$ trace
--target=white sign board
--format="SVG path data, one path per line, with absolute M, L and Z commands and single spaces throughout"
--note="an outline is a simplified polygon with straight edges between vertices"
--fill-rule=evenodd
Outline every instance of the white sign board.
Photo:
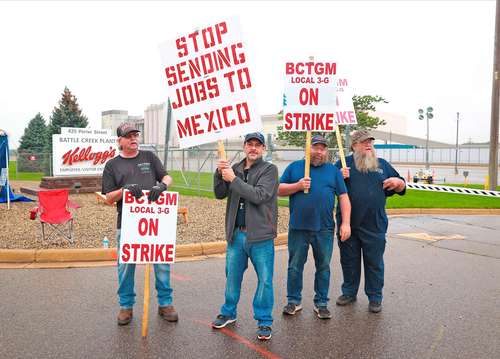
M 52 136 L 53 146 L 53 154 L 52 159 L 54 176 L 70 176 L 93 175 L 102 175 L 104 168 L 106 162 L 119 154 L 116 136 L 102 135 L 97 135 L 92 132 L 97 130 L 89 130 L 93 133 L 81 133 L 71 134 L 67 131 L 66 134 L 57 134 Z M 75 128 L 70 130 L 87 130 Z
M 249 62 L 247 49 L 243 40 L 239 24 L 235 18 L 203 27 L 181 35 L 160 45 L 160 52 L 172 107 L 172 118 L 175 122 L 180 148 L 195 146 L 262 130 L 262 123 L 258 113 L 251 68 Z
M 318 62 L 310 61 L 308 62 L 287 62 L 285 65 L 285 87 L 283 103 L 283 116 L 284 122 L 283 129 L 286 131 L 313 131 L 330 132 L 335 131 L 336 126 L 334 117 L 336 108 L 336 84 L 335 80 L 336 68 L 336 63 L 330 62 Z
M 99 135 L 106 136 L 114 136 L 116 135 L 116 131 L 112 131 L 111 129 L 104 129 L 82 128 L 75 128 L 61 127 L 61 135 L 90 135 L 101 136 Z
M 337 125 L 346 125 L 357 124 L 357 120 L 352 100 L 353 95 L 348 85 L 348 80 L 345 78 L 337 78 L 337 107 L 334 118 Z
M 163 192 L 156 202 L 150 202 L 147 198 L 149 191 L 143 191 L 144 195 L 140 199 L 136 199 L 129 190 L 125 190 L 123 194 L 122 209 L 122 214 L 119 263 L 173 263 L 175 260 L 175 254 L 177 219 L 178 201 L 179 196 L 177 192 Z

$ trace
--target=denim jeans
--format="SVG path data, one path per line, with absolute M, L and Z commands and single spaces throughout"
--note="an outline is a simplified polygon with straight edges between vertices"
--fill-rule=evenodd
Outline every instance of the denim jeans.
M 311 245 L 316 268 L 314 284 L 314 292 L 315 290 L 314 303 L 317 306 L 326 306 L 329 300 L 328 295 L 330 280 L 330 263 L 333 251 L 333 230 L 318 231 L 296 230 L 290 229 L 288 235 L 288 247 L 289 257 L 288 264 L 287 293 L 288 303 L 300 304 L 302 299 L 301 293 L 303 286 L 303 271 L 307 258 L 309 247 Z
M 235 319 L 237 315 L 237 305 L 240 299 L 241 285 L 244 273 L 248 266 L 248 258 L 252 263 L 257 275 L 258 282 L 253 302 L 254 319 L 258 321 L 258 325 L 271 326 L 273 321 L 272 312 L 274 299 L 273 286 L 274 258 L 274 243 L 273 239 L 266 240 L 253 243 L 247 241 L 247 234 L 237 229 L 233 232 L 232 242 L 227 244 L 226 263 L 226 277 L 225 302 L 221 308 L 221 314 L 229 317 Z
M 342 294 L 349 296 L 356 296 L 360 285 L 361 267 L 361 256 L 363 260 L 365 282 L 365 292 L 369 300 L 375 302 L 382 302 L 382 291 L 384 283 L 384 264 L 383 257 L 386 242 L 385 233 L 376 233 L 359 228 L 352 230 L 351 238 L 344 242 L 338 241 L 341 263 L 343 274 Z
M 134 278 L 136 264 L 130 264 L 118 263 L 118 288 L 117 295 L 118 293 L 120 307 L 124 309 L 131 309 L 135 303 Z M 155 285 L 157 292 L 158 304 L 162 307 L 172 305 L 172 290 L 170 286 L 170 264 L 154 264 L 155 280 Z M 117 237 L 118 251 L 120 247 L 120 237 L 121 231 L 117 230 L 116 239 Z M 120 257 L 120 253 L 118 253 L 118 259 Z

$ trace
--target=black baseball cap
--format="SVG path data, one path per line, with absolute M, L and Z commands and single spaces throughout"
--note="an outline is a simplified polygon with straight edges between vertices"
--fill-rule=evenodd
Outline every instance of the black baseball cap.
M 117 136 L 120 137 L 124 137 L 133 132 L 140 132 L 135 126 L 133 123 L 125 122 L 121 124 L 120 124 L 117 129 Z
M 245 143 L 252 139 L 256 139 L 264 145 L 265 145 L 265 139 L 262 133 L 258 132 L 253 132 L 255 133 L 250 133 L 245 136 L 245 138 L 244 143 Z
M 318 134 L 319 135 L 314 135 L 311 140 L 311 145 L 320 144 L 324 144 L 322 145 L 328 146 L 328 143 L 326 139 L 322 136 Z

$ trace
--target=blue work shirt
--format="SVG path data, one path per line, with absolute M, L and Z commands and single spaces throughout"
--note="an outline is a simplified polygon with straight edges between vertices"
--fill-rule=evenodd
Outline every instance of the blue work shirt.
M 383 189 L 383 181 L 391 177 L 397 177 L 403 179 L 399 174 L 388 162 L 381 158 L 378 158 L 379 164 L 377 171 L 365 173 L 358 171 L 355 166 L 353 155 L 346 157 L 346 164 L 350 169 L 350 177 L 345 180 L 351 205 L 351 229 L 361 228 L 376 233 L 386 233 L 388 225 L 388 221 L 385 208 L 386 202 L 386 198 L 395 194 L 395 191 L 388 191 Z M 339 209 L 337 212 L 337 223 L 340 223 L 341 218 Z M 341 163 L 337 160 L 336 167 L 341 168 Z M 402 192 L 397 194 L 401 195 L 405 194 L 406 188 Z
M 326 163 L 318 167 L 310 166 L 311 187 L 308 194 L 304 194 L 302 190 L 291 195 L 289 205 L 290 215 L 289 228 L 296 230 L 308 230 L 312 231 L 329 230 L 333 230 L 334 226 L 333 216 L 333 212 L 335 201 L 335 195 L 345 194 L 347 190 L 341 172 L 331 163 Z M 304 177 L 305 160 L 299 160 L 291 163 L 284 171 L 280 179 L 280 183 L 286 183 L 290 184 L 295 183 Z

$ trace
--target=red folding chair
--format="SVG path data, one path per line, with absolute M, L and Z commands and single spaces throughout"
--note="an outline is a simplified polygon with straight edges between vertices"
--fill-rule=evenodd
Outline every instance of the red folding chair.
M 30 212 L 30 218 L 34 220 L 39 214 L 42 230 L 42 240 L 48 240 L 55 234 L 65 238 L 71 242 L 73 242 L 73 217 L 72 213 L 68 211 L 68 207 L 77 209 L 81 207 L 68 199 L 69 193 L 69 189 L 62 189 L 60 190 L 55 190 L 39 191 L 38 194 L 39 206 L 34 208 Z M 46 236 L 45 229 L 45 225 L 52 229 L 52 230 L 48 236 Z

